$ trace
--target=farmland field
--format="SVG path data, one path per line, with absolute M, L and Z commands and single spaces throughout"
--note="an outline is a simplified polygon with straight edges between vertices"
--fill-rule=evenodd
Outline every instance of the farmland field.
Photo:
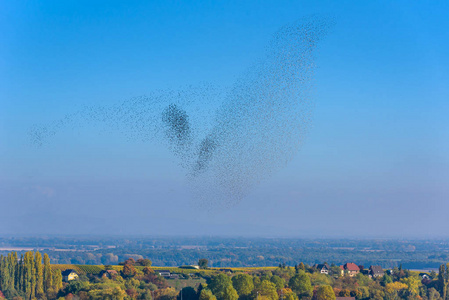
M 89 274 L 98 275 L 101 271 L 105 269 L 103 265 L 91 265 L 69 264 L 52 264 L 51 266 L 52 270 L 59 270 L 63 271 L 68 269 L 72 269 L 76 271 L 80 274 Z M 179 274 L 191 274 L 200 273 L 212 275 L 218 273 L 220 270 L 220 268 L 199 269 L 189 269 L 174 267 L 159 267 L 154 266 L 150 267 L 156 272 L 159 270 L 167 270 L 172 273 Z M 240 267 L 242 268 L 225 268 L 237 273 L 242 272 L 246 272 L 258 270 L 273 270 L 277 267 L 250 267 L 246 268 Z M 123 265 L 111 265 L 112 269 L 119 271 L 123 270 Z M 138 272 L 143 270 L 144 266 L 135 266 Z

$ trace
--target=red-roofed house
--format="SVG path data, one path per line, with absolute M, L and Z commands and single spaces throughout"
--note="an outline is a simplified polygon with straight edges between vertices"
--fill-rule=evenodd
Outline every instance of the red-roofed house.
M 354 263 L 346 263 L 345 265 L 341 266 L 340 265 L 341 270 L 351 277 L 354 276 L 360 272 L 360 270 L 358 266 Z

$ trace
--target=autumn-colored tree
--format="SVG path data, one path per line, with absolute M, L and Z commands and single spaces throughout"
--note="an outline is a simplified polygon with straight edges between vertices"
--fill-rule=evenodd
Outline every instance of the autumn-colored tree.
M 53 276 L 52 280 L 53 284 L 53 290 L 56 292 L 58 292 L 62 287 L 63 286 L 62 281 L 62 275 L 61 270 L 57 270 L 53 272 Z
M 336 298 L 335 294 L 331 286 L 327 285 L 323 285 L 319 287 L 318 288 L 316 292 L 316 299 L 319 300 L 335 300 Z
M 279 298 L 285 300 L 298 300 L 298 298 L 297 294 L 293 292 L 290 288 L 284 288 L 280 290 L 278 294 L 279 294 Z
M 24 290 L 23 283 L 24 275 L 23 277 L 24 268 L 23 263 L 24 265 L 24 257 L 22 253 L 21 256 L 17 269 L 17 277 L 16 290 L 18 291 L 22 291 Z
M 32 267 L 31 272 L 32 273 L 31 278 L 31 294 L 30 298 L 33 299 L 36 297 L 36 286 L 37 284 L 36 271 L 35 267 Z
M 116 288 L 98 289 L 92 290 L 88 292 L 88 298 L 91 300 L 100 300 L 107 299 L 122 300 L 127 296 L 126 292 L 119 287 L 114 287 Z
M 0 289 L 5 293 L 6 297 L 8 297 L 15 292 L 16 264 L 17 266 L 17 255 L 14 251 L 13 253 L 8 253 L 8 256 L 0 256 Z
M 394 293 L 408 288 L 408 286 L 404 283 L 397 281 L 398 282 L 394 282 L 386 284 L 385 288 L 386 292 L 390 293 Z
M 23 267 L 24 267 L 23 278 L 23 292 L 25 293 L 26 299 L 30 299 L 34 297 L 35 291 L 35 272 L 34 257 L 34 253 L 30 251 L 25 253 Z
M 9 262 L 8 261 L 9 267 L 9 272 L 10 280 L 9 285 L 12 292 L 13 290 L 13 293 L 16 293 L 15 288 L 16 283 L 15 282 L 18 276 L 19 275 L 15 273 L 18 271 L 17 264 L 18 266 L 18 256 L 16 252 L 13 252 L 8 254 L 8 258 Z
M 151 283 L 157 286 L 158 289 L 163 289 L 168 287 L 167 281 L 162 277 L 154 273 L 148 273 L 150 274 L 146 274 L 143 279 L 148 283 Z
M 131 288 L 126 290 L 126 294 L 128 295 L 130 299 L 137 299 L 137 298 L 139 294 L 135 288 Z
M 121 272 L 123 278 L 129 278 L 135 276 L 137 272 L 133 264 L 129 262 L 130 263 L 125 263 L 125 264 Z
M 418 295 L 419 293 L 419 287 L 421 283 L 419 279 L 416 277 L 411 276 L 409 277 L 403 278 L 401 279 L 401 283 L 403 283 L 407 285 L 407 290 L 410 295 Z M 444 297 L 443 299 L 445 299 Z
M 216 298 L 210 290 L 211 289 L 202 289 L 199 295 L 199 300 L 216 300 Z
M 342 289 L 339 293 L 339 296 L 342 297 L 350 297 L 350 290 L 346 289 Z
M 276 289 L 276 285 L 272 282 L 267 280 L 263 280 L 256 288 L 253 292 L 253 295 L 255 292 L 255 295 L 259 297 L 263 297 L 263 299 L 272 300 L 277 300 L 278 298 L 277 290 Z
M 311 282 L 312 286 L 329 285 L 333 284 L 332 283 L 332 281 L 330 277 L 324 274 L 319 273 L 321 272 L 315 272 L 317 273 L 308 274 L 309 277 Z
M 44 292 L 46 293 L 51 289 L 53 284 L 52 281 L 52 273 L 50 264 L 50 260 L 49 256 L 45 253 L 44 255 L 44 259 L 43 278 L 43 284 Z
M 42 258 L 41 254 L 37 251 L 35 254 L 35 264 L 36 282 L 36 286 L 35 291 L 37 298 L 41 299 L 43 297 L 44 293 L 44 288 L 43 284 L 44 280 L 44 276 L 43 274 L 44 268 L 42 264 Z
M 369 292 L 369 288 L 367 287 L 359 287 L 356 289 L 360 292 L 360 296 L 361 295 L 359 299 L 362 299 L 369 298 L 370 294 Z
M 154 297 L 155 299 L 164 300 L 175 300 L 177 296 L 178 293 L 177 292 L 175 289 L 170 287 L 170 288 L 159 289 L 155 291 L 154 292 Z
M 440 299 L 440 294 L 435 288 L 432 288 L 428 289 L 428 299 L 431 300 L 436 300 Z
M 2 255 L 0 257 L 0 290 L 5 291 L 5 292 L 10 289 L 10 282 L 9 267 L 9 263 L 7 259 L 7 258 Z

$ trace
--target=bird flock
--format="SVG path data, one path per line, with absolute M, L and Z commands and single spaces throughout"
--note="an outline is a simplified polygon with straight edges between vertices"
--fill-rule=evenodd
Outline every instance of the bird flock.
M 287 165 L 298 152 L 310 127 L 313 108 L 312 91 L 317 43 L 325 36 L 332 24 L 330 19 L 312 18 L 287 25 L 278 30 L 266 47 L 265 54 L 246 69 L 229 88 L 222 88 L 209 84 L 205 84 L 172 90 L 159 90 L 147 95 L 127 100 L 115 105 L 99 107 L 86 107 L 46 126 L 34 126 L 30 132 L 31 141 L 37 145 L 47 144 L 50 138 L 69 126 L 102 126 L 121 131 L 131 138 L 154 142 L 163 142 L 179 161 L 186 174 L 186 179 L 192 191 L 193 203 L 205 208 L 229 207 L 235 205 L 250 194 L 256 186 Z

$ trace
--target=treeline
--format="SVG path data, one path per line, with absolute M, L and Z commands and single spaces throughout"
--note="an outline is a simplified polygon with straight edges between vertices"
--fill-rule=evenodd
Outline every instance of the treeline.
M 19 257 L 16 252 L 9 253 L 7 256 L 0 256 L 0 290 L 7 299 L 40 299 L 55 298 L 56 293 L 62 288 L 62 275 L 60 270 L 52 272 L 50 265 L 50 257 L 45 253 L 43 258 L 39 252 L 34 253 L 30 251 Z
M 13 237 L 0 237 L 0 247 L 42 247 L 50 249 L 54 248 L 92 250 L 93 248 L 100 249 L 112 246 L 123 247 L 129 249 L 148 249 L 152 248 L 165 249 L 180 249 L 185 245 L 196 246 L 202 249 L 221 248 L 285 248 L 308 249 L 336 249 L 351 248 L 357 250 L 369 249 L 379 251 L 426 251 L 448 255 L 447 250 L 449 250 L 449 239 L 396 240 L 392 239 L 320 239 L 280 238 L 259 238 L 217 237 L 156 237 L 128 236 L 124 237 L 102 236 L 68 236 L 20 237 L 15 236 Z
M 374 252 L 358 250 L 336 249 L 313 249 L 277 248 L 251 248 L 247 249 L 221 248 L 214 248 L 201 250 L 195 249 L 131 249 L 123 247 L 114 249 L 104 249 L 93 251 L 46 251 L 54 264 L 82 264 L 99 265 L 116 264 L 131 257 L 136 260 L 140 258 L 150 258 L 156 266 L 169 266 L 190 265 L 196 263 L 201 257 L 208 257 L 211 267 L 253 267 L 276 266 L 281 262 L 291 266 L 300 261 L 310 264 L 319 263 L 323 261 L 332 261 L 338 264 L 344 264 L 348 257 L 364 265 L 380 265 L 385 268 L 392 268 L 400 264 L 409 269 L 423 269 L 436 268 L 449 260 L 448 252 L 442 253 L 426 251 L 406 252 L 395 251 L 385 252 Z M 233 255 L 229 256 L 230 251 Z
M 207 257 L 212 267 L 250 267 L 273 266 L 277 265 L 281 262 L 291 266 L 300 261 L 310 264 L 319 263 L 323 261 L 331 261 L 337 264 L 344 264 L 348 257 L 364 265 L 380 265 L 385 268 L 392 268 L 401 264 L 406 268 L 413 269 L 422 269 L 437 268 L 442 264 L 449 261 L 449 240 L 390 240 L 308 239 L 234 238 L 208 238 L 204 237 L 190 238 L 165 238 L 81 237 L 51 237 L 45 238 L 16 237 L 12 238 L 0 238 L 0 246 L 9 247 L 49 247 L 45 251 L 50 257 L 53 263 L 60 264 L 89 264 L 94 265 L 105 264 L 116 264 L 132 256 L 135 260 L 142 258 L 149 258 L 157 266 L 176 266 L 193 264 L 203 257 Z M 55 251 L 50 249 L 61 249 L 82 250 L 80 251 Z M 230 251 L 233 255 L 229 256 Z

